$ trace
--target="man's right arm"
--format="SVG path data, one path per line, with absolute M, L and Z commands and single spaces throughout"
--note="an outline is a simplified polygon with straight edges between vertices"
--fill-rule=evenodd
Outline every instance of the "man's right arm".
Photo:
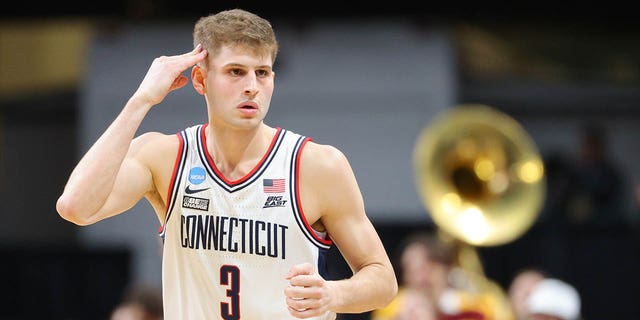
M 141 159 L 138 154 L 147 145 L 156 141 L 157 134 L 145 134 L 134 140 L 134 136 L 147 113 L 155 105 L 161 103 L 169 92 L 184 87 L 189 80 L 181 73 L 206 58 L 207 52 L 198 46 L 193 50 L 182 55 L 158 57 L 154 60 L 139 87 L 113 122 L 81 159 L 72 172 L 63 192 L 56 204 L 56 208 L 61 217 L 78 225 L 88 225 L 122 212 L 136 204 L 144 195 L 155 190 L 149 162 Z
M 140 124 L 150 107 L 144 105 L 132 98 L 118 116 L 82 158 L 72 172 L 62 194 L 57 201 L 56 208 L 62 218 L 79 225 L 88 225 L 121 212 L 132 206 L 141 198 L 144 193 L 152 188 L 151 172 L 134 157 L 144 144 L 145 136 L 132 140 Z M 111 205 L 105 207 L 108 199 Z

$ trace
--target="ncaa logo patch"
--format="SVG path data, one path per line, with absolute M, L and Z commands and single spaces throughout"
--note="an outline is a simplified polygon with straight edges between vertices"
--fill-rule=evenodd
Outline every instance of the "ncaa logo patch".
M 205 181 L 206 175 L 204 168 L 200 167 L 194 167 L 190 169 L 190 170 L 188 179 L 191 183 L 196 185 L 201 183 Z

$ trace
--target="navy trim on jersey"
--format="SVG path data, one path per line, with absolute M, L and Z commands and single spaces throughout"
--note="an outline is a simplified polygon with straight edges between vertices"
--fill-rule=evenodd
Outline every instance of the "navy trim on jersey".
M 322 277 L 323 279 L 332 280 L 330 276 L 332 276 L 331 275 L 328 270 L 328 263 L 327 261 L 328 251 L 329 250 L 320 248 L 319 251 L 317 264 L 317 268 L 318 272 Z
M 261 176 L 267 168 L 275 156 L 283 141 L 287 130 L 279 128 L 277 130 L 274 139 L 273 147 L 269 150 L 267 156 L 260 162 L 259 166 L 251 176 L 244 178 L 239 183 L 228 183 L 224 178 L 219 176 L 214 169 L 214 164 L 210 163 L 209 159 L 206 152 L 206 147 L 202 138 L 205 125 L 199 125 L 196 136 L 198 149 L 198 155 L 202 163 L 205 163 L 205 168 L 208 174 L 213 180 L 217 184 L 227 192 L 232 193 L 243 189 L 251 184 Z
M 179 161 L 176 162 L 176 168 L 174 168 L 175 179 L 172 185 L 170 186 L 171 190 L 170 197 L 167 199 L 168 205 L 164 222 L 160 236 L 164 242 L 164 236 L 166 232 L 166 227 L 174 207 L 177 199 L 177 195 L 180 190 L 181 179 L 186 166 L 185 164 L 187 157 L 188 146 L 189 146 L 187 135 L 185 130 L 182 130 L 178 136 L 182 148 L 179 152 Z
M 299 182 L 297 181 L 298 173 L 296 169 L 296 163 L 301 154 L 302 147 L 304 143 L 311 140 L 309 137 L 301 136 L 296 142 L 291 158 L 289 178 L 289 190 L 293 214 L 299 227 L 307 238 L 309 240 L 316 246 L 322 249 L 328 250 L 333 242 L 319 239 L 312 227 L 308 225 L 302 211 L 301 205 L 297 196 Z

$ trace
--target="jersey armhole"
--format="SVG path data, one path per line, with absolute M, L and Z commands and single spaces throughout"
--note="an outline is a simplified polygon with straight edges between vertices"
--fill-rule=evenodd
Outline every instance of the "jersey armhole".
M 300 195 L 300 187 L 299 176 L 302 151 L 307 143 L 313 139 L 307 137 L 301 136 L 296 143 L 293 154 L 291 166 L 291 186 L 290 190 L 291 194 L 293 213 L 299 226 L 307 238 L 315 245 L 322 249 L 328 250 L 333 244 L 327 233 L 322 232 L 318 232 L 308 223 L 302 207 Z
M 179 143 L 178 151 L 176 157 L 173 168 L 172 176 L 170 182 L 167 193 L 167 201 L 164 221 L 158 230 L 159 235 L 164 239 L 165 227 L 170 217 L 171 213 L 176 201 L 178 188 L 182 175 L 182 170 L 184 170 L 184 163 L 186 159 L 187 145 L 186 133 L 184 129 L 183 131 L 176 133 Z

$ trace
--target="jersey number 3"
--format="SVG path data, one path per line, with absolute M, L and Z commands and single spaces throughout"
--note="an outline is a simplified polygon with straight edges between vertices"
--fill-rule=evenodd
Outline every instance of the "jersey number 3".
M 230 299 L 230 302 L 221 302 L 221 315 L 224 320 L 236 320 L 240 319 L 240 311 L 239 307 L 240 299 L 239 295 L 240 285 L 240 271 L 237 266 L 223 265 L 220 269 L 220 284 L 228 287 L 226 294 Z

